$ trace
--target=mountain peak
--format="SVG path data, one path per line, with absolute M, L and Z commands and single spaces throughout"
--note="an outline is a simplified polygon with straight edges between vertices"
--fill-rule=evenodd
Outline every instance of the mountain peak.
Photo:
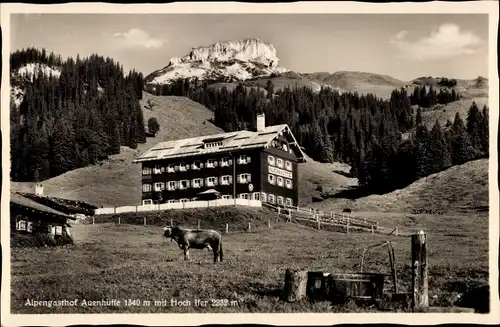
M 193 47 L 191 51 L 183 57 L 170 59 L 169 64 L 164 68 L 154 72 L 145 78 L 148 84 L 169 84 L 172 80 L 180 78 L 197 78 L 200 80 L 208 79 L 213 80 L 244 80 L 255 77 L 263 77 L 271 75 L 273 73 L 281 73 L 287 71 L 286 69 L 279 67 L 279 59 L 277 56 L 275 47 L 272 44 L 255 37 L 251 37 L 239 40 L 231 40 L 219 41 L 210 45 L 204 46 Z

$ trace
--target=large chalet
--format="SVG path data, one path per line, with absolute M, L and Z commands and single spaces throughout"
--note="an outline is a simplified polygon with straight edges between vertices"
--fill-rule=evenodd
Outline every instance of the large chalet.
M 266 126 L 264 114 L 258 114 L 256 131 L 246 130 L 158 143 L 133 162 L 142 163 L 142 204 L 185 202 L 203 199 L 210 197 L 226 199 L 239 198 L 257 200 L 283 206 L 297 205 L 298 197 L 298 178 L 297 163 L 306 161 L 305 156 L 290 129 L 286 124 Z

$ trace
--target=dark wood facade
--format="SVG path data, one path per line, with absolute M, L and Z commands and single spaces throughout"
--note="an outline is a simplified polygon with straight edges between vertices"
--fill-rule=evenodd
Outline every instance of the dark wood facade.
M 297 169 L 297 157 L 290 151 L 285 151 L 279 147 L 271 146 L 267 148 L 247 149 L 231 152 L 223 152 L 200 156 L 191 156 L 165 160 L 146 161 L 142 163 L 143 181 L 142 199 L 144 204 L 161 203 L 196 200 L 199 193 L 210 189 L 219 191 L 222 198 L 239 198 L 259 200 L 276 204 L 281 199 L 280 205 L 297 205 L 298 196 Z M 281 168 L 276 166 L 279 159 L 283 163 Z M 273 184 L 270 179 L 269 174 L 275 176 Z M 282 180 L 282 184 L 278 186 L 278 177 Z M 243 174 L 247 174 L 243 180 L 239 177 Z M 289 175 L 288 179 L 280 175 Z M 284 181 L 291 180 L 288 184 Z M 274 162 L 268 158 L 274 158 Z M 175 189 L 170 188 L 175 185 Z

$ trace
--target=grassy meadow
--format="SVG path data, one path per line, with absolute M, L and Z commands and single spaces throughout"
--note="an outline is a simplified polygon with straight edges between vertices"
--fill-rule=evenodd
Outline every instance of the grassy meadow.
M 173 214 L 166 212 L 155 218 L 150 216 L 145 227 L 142 219 L 124 217 L 118 225 L 116 216 L 103 217 L 94 224 L 90 222 L 75 224 L 73 230 L 75 244 L 58 248 L 12 248 L 11 297 L 12 313 L 147 313 L 200 312 L 342 312 L 387 310 L 403 311 L 408 308 L 383 301 L 378 306 L 366 307 L 352 304 L 332 305 L 327 302 L 303 303 L 286 303 L 279 298 L 284 285 L 284 274 L 287 267 L 330 272 L 359 272 L 363 248 L 388 240 L 392 241 L 395 251 L 400 292 L 409 291 L 411 284 L 410 238 L 364 233 L 347 234 L 321 230 L 276 220 L 276 215 L 264 209 L 222 208 L 205 212 L 194 210 Z M 488 218 L 487 214 L 442 216 L 415 215 L 410 219 L 405 215 L 380 216 L 380 222 L 386 225 L 396 224 L 404 229 L 423 229 L 428 233 L 429 283 L 430 304 L 442 306 L 472 306 L 466 294 L 488 283 Z M 183 261 L 183 253 L 175 243 L 163 239 L 162 224 L 170 219 L 187 227 L 196 227 L 196 220 L 202 218 L 202 228 L 214 227 L 223 232 L 224 261 L 214 265 L 212 254 L 205 250 L 192 250 L 190 262 Z M 25 306 L 27 299 L 38 300 L 121 300 L 121 306 L 93 306 L 39 307 Z M 363 271 L 391 274 L 386 248 L 377 248 L 366 254 Z M 194 300 L 226 299 L 227 306 L 196 306 Z M 171 299 L 192 301 L 190 306 L 171 306 Z M 388 295 L 392 290 L 392 280 L 387 276 L 384 289 Z M 228 235 L 220 227 L 231 221 Z M 251 232 L 244 231 L 249 221 L 252 225 Z M 138 300 L 125 307 L 124 300 Z M 271 228 L 267 227 L 267 219 L 271 217 Z

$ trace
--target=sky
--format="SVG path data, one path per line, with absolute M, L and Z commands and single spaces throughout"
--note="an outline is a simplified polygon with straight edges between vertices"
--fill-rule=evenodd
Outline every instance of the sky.
M 182 57 L 194 47 L 211 44 L 218 41 L 243 39 L 249 37 L 255 37 L 274 44 L 282 67 L 299 72 L 362 71 L 387 75 L 407 81 L 423 76 L 440 76 L 469 79 L 488 75 L 488 16 L 484 14 L 12 14 L 11 19 L 11 51 L 32 46 L 60 54 L 64 57 L 80 55 L 84 57 L 94 53 L 111 57 L 121 63 L 125 70 L 135 69 L 146 75 L 167 65 L 172 57 Z

